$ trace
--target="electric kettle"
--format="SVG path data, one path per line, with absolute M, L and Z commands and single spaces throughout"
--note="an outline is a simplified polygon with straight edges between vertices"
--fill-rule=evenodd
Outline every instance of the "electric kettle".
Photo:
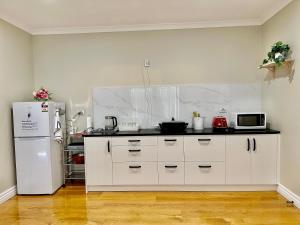
M 117 118 L 114 116 L 105 116 L 105 130 L 111 131 L 116 129 L 118 125 Z

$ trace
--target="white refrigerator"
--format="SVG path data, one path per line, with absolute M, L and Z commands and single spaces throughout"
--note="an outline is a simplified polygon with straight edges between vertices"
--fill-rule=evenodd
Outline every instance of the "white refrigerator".
M 65 106 L 63 103 L 47 102 L 18 102 L 13 104 L 13 114 L 14 132 L 15 150 L 17 185 L 17 194 L 24 194 L 32 195 L 37 194 L 52 194 L 63 185 L 63 165 L 62 161 L 63 147 L 56 135 L 55 135 L 60 127 L 61 128 L 60 135 L 64 127 L 65 119 L 63 113 L 65 110 Z

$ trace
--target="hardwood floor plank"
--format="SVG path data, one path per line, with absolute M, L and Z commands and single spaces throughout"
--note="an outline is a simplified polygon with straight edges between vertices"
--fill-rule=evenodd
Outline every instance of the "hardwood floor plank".
M 300 225 L 300 210 L 293 207 L 288 206 L 285 199 L 276 192 L 106 192 L 90 193 L 86 195 L 84 187 L 78 186 L 71 186 L 60 190 L 54 196 L 18 196 L 11 199 L 0 206 L 0 225 L 94 225 L 155 225 L 153 224 L 166 225 Z

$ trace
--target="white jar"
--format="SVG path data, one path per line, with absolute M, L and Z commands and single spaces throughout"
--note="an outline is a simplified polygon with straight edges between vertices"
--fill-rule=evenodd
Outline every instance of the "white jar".
M 193 117 L 193 129 L 196 130 L 203 130 L 204 128 L 204 118 L 202 117 Z

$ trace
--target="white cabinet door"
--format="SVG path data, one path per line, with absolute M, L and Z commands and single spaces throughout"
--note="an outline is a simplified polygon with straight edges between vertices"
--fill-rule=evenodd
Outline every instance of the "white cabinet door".
M 278 144 L 277 139 L 277 135 L 256 135 L 252 136 L 251 135 L 252 147 L 251 159 L 252 181 L 253 184 L 277 184 L 277 155 Z
M 251 141 L 250 137 L 246 136 L 238 135 L 226 136 L 226 184 L 251 184 Z
M 110 143 L 112 138 L 100 137 L 86 137 L 84 140 L 85 150 L 86 180 L 86 185 L 112 185 L 112 160 Z
M 237 136 L 227 136 L 226 141 L 226 178 L 227 184 L 276 184 L 277 182 L 277 171 L 278 135 L 253 135 L 249 136 L 245 135 L 239 135 Z

